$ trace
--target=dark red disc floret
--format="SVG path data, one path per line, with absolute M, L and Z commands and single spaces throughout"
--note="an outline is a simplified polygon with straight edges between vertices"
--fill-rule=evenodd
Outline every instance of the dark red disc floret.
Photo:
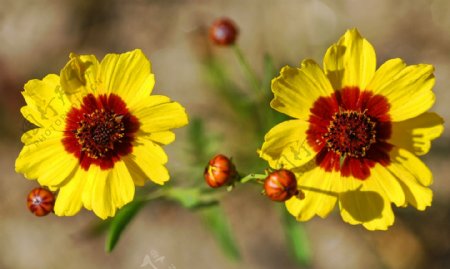
M 113 94 L 94 96 L 92 93 L 83 98 L 80 108 L 73 107 L 66 116 L 66 125 L 62 142 L 66 151 L 72 154 L 78 158 L 80 165 L 84 170 L 88 170 L 91 164 L 96 165 L 105 170 L 113 167 L 115 162 L 132 152 L 132 143 L 135 139 L 136 133 L 139 128 L 139 120 L 129 112 L 124 101 L 117 95 Z

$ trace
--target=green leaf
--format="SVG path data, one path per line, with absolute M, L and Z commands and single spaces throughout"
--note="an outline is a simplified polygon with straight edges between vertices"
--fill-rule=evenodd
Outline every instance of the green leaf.
M 111 252 L 115 247 L 119 240 L 121 235 L 127 226 L 130 222 L 136 215 L 146 202 L 142 200 L 136 200 L 126 205 L 118 211 L 116 215 L 111 221 L 108 231 L 106 240 L 105 247 L 106 252 Z
M 284 207 L 280 209 L 282 215 L 281 216 L 285 234 L 287 244 L 295 260 L 299 265 L 308 267 L 311 263 L 311 252 L 306 232 L 303 223 L 297 222 L 293 216 L 289 214 Z
M 218 205 L 216 206 L 212 206 L 201 210 L 200 213 L 203 221 L 212 233 L 216 240 L 219 244 L 226 256 L 235 261 L 242 259 L 240 253 L 230 229 L 228 221 L 221 207 Z

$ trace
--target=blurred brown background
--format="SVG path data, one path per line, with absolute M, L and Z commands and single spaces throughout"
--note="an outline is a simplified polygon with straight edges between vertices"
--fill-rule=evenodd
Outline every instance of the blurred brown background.
M 167 95 L 183 104 L 190 115 L 205 118 L 208 127 L 223 135 L 229 148 L 223 150 L 232 154 L 233 149 L 246 144 L 233 138 L 233 119 L 227 116 L 229 112 L 202 77 L 201 54 L 208 48 L 227 65 L 236 82 L 244 81 L 235 57 L 228 48 L 210 48 L 203 31 L 216 17 L 227 16 L 236 21 L 241 32 L 238 42 L 259 74 L 262 70 L 262 54 L 271 53 L 278 68 L 286 64 L 296 65 L 306 57 L 321 62 L 326 49 L 349 28 L 356 27 L 375 46 L 379 64 L 390 58 L 401 57 L 409 64 L 428 63 L 435 65 L 437 102 L 433 109 L 446 119 L 450 118 L 450 2 L 446 0 L 388 0 L 368 1 L 346 0 L 212 0 L 128 0 L 66 1 L 38 0 L 0 0 L 0 189 L 0 268 L 140 268 L 147 255 L 160 257 L 162 262 L 155 264 L 157 269 L 170 268 L 298 268 L 288 255 L 277 214 L 271 204 L 254 189 L 242 188 L 226 196 L 223 202 L 243 255 L 242 263 L 233 263 L 226 259 L 197 216 L 175 205 L 158 202 L 145 208 L 132 223 L 112 255 L 103 251 L 104 237 L 88 238 L 86 231 L 98 219 L 90 212 L 83 211 L 75 217 L 67 218 L 48 217 L 36 218 L 25 208 L 25 196 L 36 184 L 14 173 L 14 162 L 21 147 L 19 138 L 25 124 L 18 110 L 23 104 L 20 91 L 27 80 L 59 72 L 66 62 L 70 52 L 96 54 L 100 59 L 108 52 L 122 52 L 140 47 L 151 60 L 157 83 L 155 92 Z M 424 158 L 435 175 L 433 206 L 423 213 L 412 209 L 396 209 L 396 224 L 386 232 L 372 232 L 343 223 L 336 211 L 327 220 L 315 219 L 306 224 L 313 251 L 313 268 L 450 268 L 450 201 L 449 166 L 450 132 L 447 128 L 442 138 L 434 143 L 431 153 Z M 168 148 L 171 172 L 187 165 L 179 151 L 185 146 L 185 130 L 178 130 L 179 139 Z

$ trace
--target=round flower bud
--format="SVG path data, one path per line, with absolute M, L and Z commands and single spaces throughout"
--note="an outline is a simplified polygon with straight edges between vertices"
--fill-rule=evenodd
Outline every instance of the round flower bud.
M 282 170 L 277 170 L 269 174 L 264 183 L 264 187 L 266 196 L 272 200 L 281 202 L 285 201 L 289 199 L 293 196 L 298 194 L 299 192 L 297 189 L 297 181 L 295 175 L 291 171 L 284 169 L 280 169 Z
M 55 200 L 53 193 L 46 189 L 42 188 L 35 188 L 28 194 L 27 201 L 27 205 L 30 211 L 34 214 L 39 217 L 44 216 L 53 211 Z
M 211 26 L 209 30 L 209 36 L 212 41 L 216 44 L 219 45 L 226 46 L 234 44 L 238 34 L 238 29 L 233 21 L 227 18 L 221 18 L 217 20 L 216 20 Z
M 215 188 L 220 187 L 231 182 L 235 177 L 237 173 L 236 172 L 234 165 L 231 160 L 227 157 L 221 154 L 219 154 L 210 160 L 208 166 L 205 168 L 204 175 L 205 180 L 210 187 Z

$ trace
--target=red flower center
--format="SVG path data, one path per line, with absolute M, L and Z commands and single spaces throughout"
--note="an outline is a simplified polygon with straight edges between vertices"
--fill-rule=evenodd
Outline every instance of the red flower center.
M 321 97 L 314 103 L 309 120 L 310 125 L 307 131 L 307 142 L 317 153 L 316 164 L 327 171 L 340 171 L 342 176 L 351 176 L 363 180 L 370 176 L 370 170 L 377 162 L 384 166 L 390 164 L 389 152 L 393 146 L 387 142 L 391 135 L 391 121 L 388 113 L 390 106 L 386 98 L 380 95 L 375 95 L 369 91 L 361 91 L 356 87 L 348 87 L 334 93 L 329 97 Z
M 95 96 L 91 94 L 84 97 L 80 108 L 72 108 L 67 115 L 65 133 L 64 138 L 62 142 L 67 152 L 74 154 L 79 160 L 80 164 L 83 169 L 88 170 L 91 164 L 95 164 L 105 170 L 113 167 L 115 162 L 121 159 L 120 157 L 125 156 L 132 152 L 132 143 L 135 138 L 135 134 L 139 128 L 139 123 L 136 117 L 130 114 L 124 101 L 118 96 L 114 94 Z
M 344 156 L 359 157 L 364 157 L 372 144 L 376 141 L 376 137 L 375 122 L 371 121 L 370 117 L 365 114 L 366 111 L 362 112 L 350 111 L 336 112 L 328 128 L 328 132 L 322 135 L 326 142 L 327 147 L 336 153 Z

